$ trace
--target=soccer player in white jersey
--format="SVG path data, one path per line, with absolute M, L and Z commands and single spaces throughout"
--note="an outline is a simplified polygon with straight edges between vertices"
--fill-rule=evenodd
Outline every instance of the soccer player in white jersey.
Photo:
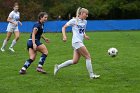
M 81 56 L 83 56 L 86 60 L 86 67 L 89 73 L 89 76 L 91 79 L 100 77 L 100 75 L 96 75 L 93 71 L 92 66 L 90 54 L 87 49 L 83 43 L 83 42 L 84 37 L 85 39 L 89 40 L 89 38 L 86 34 L 85 31 L 87 23 L 86 19 L 88 16 L 88 10 L 84 8 L 79 8 L 77 9 L 76 18 L 74 18 L 69 21 L 62 27 L 63 41 L 65 42 L 67 41 L 66 30 L 66 29 L 68 26 L 72 26 L 73 37 L 72 38 L 72 46 L 74 50 L 73 57 L 73 59 L 72 60 L 68 60 L 63 63 L 59 64 L 59 65 L 57 64 L 55 65 L 54 70 L 54 75 L 56 75 L 56 74 L 61 68 L 75 64 L 77 64 Z
M 13 48 L 19 38 L 19 33 L 20 35 L 18 27 L 18 22 L 21 26 L 23 24 L 19 21 L 20 17 L 20 13 L 18 11 L 19 7 L 18 3 L 15 3 L 13 9 L 13 10 L 9 15 L 7 19 L 8 23 L 9 21 L 7 28 L 6 32 L 7 30 L 7 35 L 4 41 L 3 42 L 1 49 L 2 53 L 3 52 L 5 51 L 5 47 L 13 32 L 15 35 L 15 37 L 11 44 L 9 48 L 10 51 L 15 52 Z

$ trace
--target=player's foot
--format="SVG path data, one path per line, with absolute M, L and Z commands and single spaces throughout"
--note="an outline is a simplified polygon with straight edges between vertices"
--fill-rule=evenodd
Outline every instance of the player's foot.
M 26 70 L 21 69 L 19 72 L 21 74 L 26 74 Z
M 1 48 L 1 51 L 4 52 L 6 50 L 3 48 Z
M 48 73 L 44 70 L 43 69 L 42 67 L 37 67 L 37 69 L 36 70 L 41 73 L 46 74 Z
M 15 52 L 15 50 L 11 47 L 9 47 L 9 49 L 11 52 Z
M 94 75 L 90 76 L 90 79 L 96 79 L 100 77 L 100 75 L 92 74 Z
M 56 75 L 59 69 L 58 70 L 58 65 L 57 63 L 54 67 L 54 75 Z

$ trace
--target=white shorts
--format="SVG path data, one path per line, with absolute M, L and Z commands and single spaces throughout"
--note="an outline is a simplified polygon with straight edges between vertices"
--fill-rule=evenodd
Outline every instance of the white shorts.
M 19 31 L 18 26 L 13 28 L 13 27 L 8 26 L 6 31 L 9 32 L 14 32 Z
M 72 43 L 72 46 L 74 50 L 76 50 L 84 46 L 86 46 L 81 42 L 75 42 L 77 43 Z

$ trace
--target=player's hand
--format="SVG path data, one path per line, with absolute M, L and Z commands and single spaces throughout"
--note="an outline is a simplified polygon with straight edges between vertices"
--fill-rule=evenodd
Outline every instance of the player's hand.
M 47 38 L 45 38 L 45 42 L 48 43 L 50 43 L 50 40 Z
M 22 23 L 19 21 L 20 26 L 22 26 Z
M 67 41 L 67 37 L 65 37 L 67 36 L 63 37 L 63 41 L 66 42 Z
M 13 22 L 13 23 L 16 27 L 18 24 L 17 22 Z
M 84 38 L 87 40 L 91 39 L 89 37 L 89 36 L 86 35 Z
M 36 44 L 33 44 L 33 48 L 36 52 L 37 46 Z

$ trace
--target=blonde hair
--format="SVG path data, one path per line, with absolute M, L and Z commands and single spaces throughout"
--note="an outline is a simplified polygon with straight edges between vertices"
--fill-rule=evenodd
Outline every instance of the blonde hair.
M 82 14 L 80 13 L 86 12 L 84 13 L 88 13 L 88 10 L 85 8 L 83 8 L 79 7 L 76 12 L 76 18 L 80 17 L 78 16 Z
M 83 8 L 79 7 L 76 12 L 76 18 L 77 20 L 76 24 L 78 24 L 78 18 L 80 14 L 81 16 L 81 13 L 88 13 L 88 10 L 85 8 Z

